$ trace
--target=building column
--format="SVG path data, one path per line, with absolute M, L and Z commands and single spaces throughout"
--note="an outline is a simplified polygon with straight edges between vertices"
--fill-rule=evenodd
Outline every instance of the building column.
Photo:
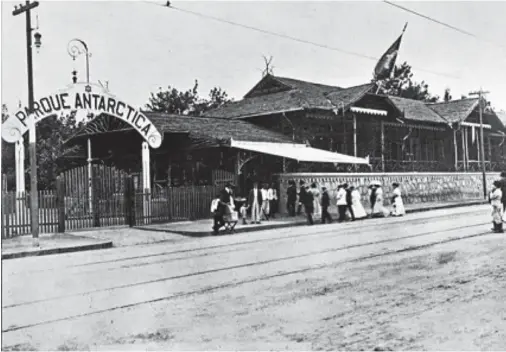
M 353 114 L 353 140 L 354 156 L 357 157 L 357 123 L 356 116 L 357 115 Z
M 382 172 L 385 172 L 385 168 L 384 151 L 384 125 L 383 121 L 380 122 L 381 136 L 381 147 L 380 145 L 381 153 L 381 166 Z
M 91 140 L 89 137 L 87 140 L 87 157 L 88 185 L 88 189 L 89 195 L 88 193 L 89 203 L 89 213 L 93 213 L 93 201 L 92 194 L 93 190 L 92 183 L 92 157 Z
M 17 142 L 15 144 L 15 165 L 16 187 L 16 197 L 15 195 L 16 213 L 21 215 L 25 206 L 24 201 L 24 197 L 26 189 L 25 186 L 25 174 L 24 165 L 25 155 L 24 142 L 24 138 L 22 138 Z
M 144 141 L 142 144 L 142 181 L 143 193 L 142 191 L 143 197 L 143 212 L 144 224 L 148 224 L 150 222 L 151 208 L 151 189 L 150 166 L 150 152 L 148 144 Z
M 465 141 L 464 130 L 462 126 L 460 130 L 461 136 L 461 140 L 462 158 L 461 158 L 463 165 L 463 170 L 466 171 L 466 166 L 465 149 Z
M 454 166 L 456 172 L 458 169 L 458 154 L 457 143 L 456 130 L 453 130 L 453 140 L 454 158 Z
M 488 156 L 488 161 L 491 162 L 492 162 L 492 157 L 491 140 L 490 135 L 487 136 L 488 146 L 487 154 Z
M 467 131 L 467 130 L 464 126 L 464 130 L 465 148 L 465 157 L 466 171 L 468 171 L 469 167 L 469 147 L 468 143 L 469 141 L 469 137 Z

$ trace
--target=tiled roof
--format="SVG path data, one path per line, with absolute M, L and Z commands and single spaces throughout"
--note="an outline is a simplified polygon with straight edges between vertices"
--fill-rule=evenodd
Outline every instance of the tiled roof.
M 388 96 L 388 98 L 393 105 L 403 114 L 402 117 L 407 120 L 419 121 L 442 124 L 447 124 L 448 122 L 438 114 L 429 108 L 425 102 L 423 101 L 408 99 L 395 96 Z
M 478 98 L 469 98 L 447 102 L 439 103 L 433 103 L 427 104 L 427 106 L 445 119 L 451 123 L 461 122 L 467 119 L 467 118 L 475 108 L 478 103 Z
M 150 112 L 143 112 L 153 123 L 161 133 L 188 133 L 190 137 L 207 141 L 211 143 L 218 143 L 232 138 L 236 140 L 263 142 L 284 142 L 291 143 L 292 139 L 284 135 L 255 125 L 249 122 L 242 120 L 235 120 L 215 118 L 197 117 L 193 117 Z
M 302 81 L 289 78 L 270 76 L 261 81 L 269 79 L 277 81 L 288 88 L 285 90 L 274 93 L 258 95 L 252 94 L 255 88 L 247 94 L 245 98 L 239 101 L 228 103 L 216 109 L 206 112 L 203 116 L 225 118 L 241 118 L 264 115 L 289 111 L 307 109 L 316 109 L 333 110 L 341 101 L 348 105 L 361 98 L 373 85 L 369 84 L 348 88 L 344 88 Z

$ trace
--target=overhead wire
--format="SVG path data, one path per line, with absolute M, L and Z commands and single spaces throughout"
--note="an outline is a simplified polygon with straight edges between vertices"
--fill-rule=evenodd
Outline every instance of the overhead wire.
M 373 61 L 378 61 L 379 58 L 355 52 L 345 50 L 345 49 L 335 47 L 319 43 L 272 31 L 263 29 L 220 18 L 194 11 L 176 7 L 171 4 L 169 6 L 151 1 L 145 0 L 142 2 L 168 8 L 200 17 L 224 23 L 270 35 L 318 47 L 325 49 L 343 53 L 344 54 L 350 55 Z M 461 79 L 461 77 L 439 72 L 433 71 L 412 66 L 412 68 L 422 72 L 424 72 L 439 76 L 456 79 Z
M 449 24 L 436 19 L 429 16 L 400 5 L 387 0 L 383 0 L 383 2 L 394 7 L 398 8 L 402 10 L 423 18 L 435 23 L 453 30 L 465 35 L 475 38 L 475 39 L 485 41 L 496 46 L 506 49 L 506 46 L 496 43 L 481 37 L 466 30 L 464 30 Z

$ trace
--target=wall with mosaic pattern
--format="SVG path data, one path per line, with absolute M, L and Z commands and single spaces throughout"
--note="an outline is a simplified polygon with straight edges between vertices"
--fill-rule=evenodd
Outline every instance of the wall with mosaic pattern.
M 277 175 L 279 181 L 280 199 L 279 209 L 281 213 L 286 213 L 286 192 L 289 180 L 294 180 L 299 190 L 299 181 L 304 180 L 309 187 L 314 181 L 320 190 L 323 185 L 328 189 L 331 200 L 331 206 L 329 210 L 333 212 L 337 212 L 336 203 L 337 186 L 345 182 L 356 187 L 362 195 L 362 203 L 366 209 L 370 207 L 368 191 L 368 185 L 373 181 L 379 181 L 383 186 L 385 205 L 389 205 L 392 192 L 392 183 L 396 182 L 400 184 L 404 204 L 439 202 L 465 200 L 476 200 L 483 199 L 483 182 L 481 173 L 358 173 L 354 174 L 346 173 L 287 173 Z M 499 173 L 488 173 L 487 178 L 487 188 L 489 191 L 493 181 L 499 179 Z

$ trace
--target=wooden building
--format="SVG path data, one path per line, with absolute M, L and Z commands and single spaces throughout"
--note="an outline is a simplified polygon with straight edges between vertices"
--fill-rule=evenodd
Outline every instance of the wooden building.
M 480 161 L 479 112 L 479 102 L 477 98 L 456 100 L 444 103 L 430 103 L 397 97 L 374 94 L 374 84 L 367 84 L 346 88 L 319 84 L 288 78 L 266 75 L 240 101 L 229 103 L 204 115 L 208 117 L 242 120 L 308 143 L 314 147 L 361 157 L 369 156 L 373 170 L 381 172 L 418 171 L 478 171 Z M 485 158 L 487 169 L 496 171 L 506 169 L 504 141 L 505 126 L 494 111 L 483 109 Z M 336 168 L 332 165 L 312 164 L 299 164 L 294 166 L 292 162 L 291 171 L 361 171 L 353 165 L 341 165 Z
M 374 94 L 375 87 L 372 83 L 346 88 L 313 83 L 266 74 L 240 101 L 229 103 L 200 117 L 194 117 L 146 112 L 144 113 L 164 136 L 160 149 L 150 149 L 148 180 L 141 176 L 143 162 L 141 151 L 142 138 L 129 124 L 108 115 L 98 116 L 66 143 L 82 145 L 81 153 L 72 157 L 82 163 L 89 161 L 112 165 L 120 169 L 139 174 L 139 187 L 146 188 L 198 185 L 217 185 L 231 180 L 247 188 L 253 178 L 270 181 L 273 174 L 285 172 L 390 172 L 475 171 L 479 169 L 479 99 L 466 99 L 433 104 L 397 97 Z M 485 111 L 483 115 L 485 156 L 487 168 L 491 170 L 506 170 L 504 138 L 505 126 L 493 111 Z M 309 145 L 312 158 L 295 156 L 291 147 Z

